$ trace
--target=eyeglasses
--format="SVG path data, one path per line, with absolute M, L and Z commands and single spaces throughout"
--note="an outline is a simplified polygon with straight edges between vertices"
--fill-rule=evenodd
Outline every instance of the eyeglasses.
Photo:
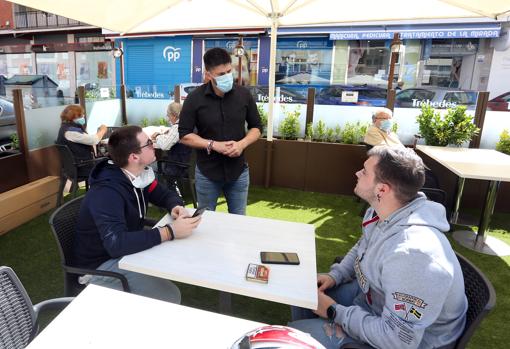
M 140 152 L 143 148 L 148 147 L 153 147 L 153 142 L 150 138 L 146 141 L 148 142 L 144 145 L 139 147 Z

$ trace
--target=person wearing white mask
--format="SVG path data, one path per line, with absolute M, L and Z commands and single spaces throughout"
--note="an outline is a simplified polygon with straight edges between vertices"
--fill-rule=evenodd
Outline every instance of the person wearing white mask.
M 393 126 L 392 115 L 392 110 L 385 108 L 381 108 L 373 113 L 372 118 L 372 125 L 368 128 L 366 133 L 364 137 L 364 143 L 371 146 L 379 146 L 381 145 L 397 147 L 403 147 L 403 145 L 400 141 L 396 133 L 392 131 Z
M 91 160 L 94 156 L 94 151 L 93 146 L 97 145 L 107 131 L 107 127 L 103 125 L 100 126 L 96 134 L 88 134 L 85 129 L 86 120 L 84 116 L 84 109 L 79 105 L 68 105 L 62 112 L 60 116 L 61 120 L 61 127 L 60 127 L 57 139 L 57 144 L 66 145 L 72 152 L 76 161 L 78 162 Z M 88 166 L 80 166 L 78 170 L 78 177 L 84 177 L 88 176 L 93 166 L 94 165 Z
M 117 263 L 122 256 L 142 251 L 164 242 L 188 237 L 200 222 L 200 217 L 191 218 L 183 206 L 182 200 L 176 192 L 168 190 L 165 186 L 159 184 L 150 165 L 156 159 L 152 140 L 137 126 L 126 126 L 117 130 L 109 137 L 108 150 L 110 158 L 98 163 L 89 176 L 90 188 L 82 202 L 77 224 L 74 242 L 72 264 L 77 267 L 90 268 L 116 272 L 126 276 L 132 293 L 180 304 L 181 296 L 179 290 L 171 281 L 120 269 Z M 169 211 L 174 219 L 171 224 L 144 230 L 144 220 L 146 216 L 149 202 Z M 118 279 L 93 276 L 88 282 L 121 290 L 121 285 Z
M 195 171 L 195 179 L 198 202 L 199 206 L 207 206 L 214 211 L 219 196 L 222 192 L 226 199 L 229 213 L 240 214 L 245 214 L 249 183 L 249 171 L 243 153 L 246 148 L 260 137 L 262 128 L 261 121 L 256 104 L 249 90 L 242 86 L 234 86 L 233 81 L 231 56 L 227 51 L 221 48 L 212 48 L 205 53 L 203 57 L 207 82 L 197 88 L 188 95 L 185 101 L 181 112 L 179 126 L 179 134 L 182 143 L 197 149 L 197 165 Z

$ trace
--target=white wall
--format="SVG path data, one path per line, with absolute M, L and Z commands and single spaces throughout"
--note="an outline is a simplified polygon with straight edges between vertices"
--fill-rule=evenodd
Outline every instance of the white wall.
M 489 77 L 488 90 L 490 93 L 489 99 L 494 98 L 506 92 L 510 91 L 510 45 L 503 51 L 494 50 L 493 52 L 491 68 Z

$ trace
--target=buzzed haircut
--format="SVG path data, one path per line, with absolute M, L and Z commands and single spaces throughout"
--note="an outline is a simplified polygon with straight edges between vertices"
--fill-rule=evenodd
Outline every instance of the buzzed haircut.
M 425 180 L 425 166 L 421 158 L 411 149 L 406 148 L 381 146 L 377 146 L 368 151 L 368 156 L 374 156 L 378 158 L 378 161 L 374 168 L 375 177 L 376 181 L 390 185 L 395 192 L 396 197 L 403 205 L 416 197 L 418 191 L 423 187 Z
M 208 50 L 203 57 L 205 69 L 209 71 L 217 66 L 232 63 L 231 57 L 229 53 L 225 49 L 216 47 Z
M 125 167 L 128 163 L 129 155 L 133 153 L 141 153 L 140 144 L 137 135 L 143 131 L 141 127 L 134 125 L 129 126 L 125 126 L 118 129 L 113 132 L 108 141 L 108 152 L 111 159 L 118 167 Z

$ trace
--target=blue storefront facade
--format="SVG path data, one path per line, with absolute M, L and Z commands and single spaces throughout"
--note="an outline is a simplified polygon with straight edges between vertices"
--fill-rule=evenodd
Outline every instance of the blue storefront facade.
M 192 36 L 177 36 L 173 37 L 155 37 L 143 38 L 121 39 L 124 52 L 124 61 L 125 83 L 128 97 L 137 98 L 167 99 L 173 95 L 174 86 L 183 83 L 191 81 L 192 43 Z M 117 84 L 120 85 L 120 64 L 117 60 Z
M 486 88 L 491 61 L 491 39 L 499 37 L 501 27 L 498 23 L 452 23 L 397 26 L 372 26 L 313 28 L 280 28 L 277 44 L 275 80 L 278 87 L 303 92 L 310 86 L 319 90 L 334 86 L 370 86 L 383 89 L 387 83 L 391 53 L 390 44 L 394 32 L 400 32 L 403 43 L 396 66 L 395 85 L 402 89 L 418 87 L 447 88 L 482 90 Z M 175 85 L 203 82 L 203 54 L 212 47 L 222 47 L 231 52 L 238 42 L 238 37 L 224 36 L 207 37 L 202 34 L 194 36 L 155 37 L 122 39 L 125 55 L 125 83 L 131 97 L 138 98 L 169 98 Z M 270 40 L 267 34 L 243 36 L 243 43 L 246 53 L 242 60 L 242 84 L 249 86 L 267 86 L 269 79 L 269 64 Z M 233 65 L 237 75 L 238 58 L 233 56 Z

